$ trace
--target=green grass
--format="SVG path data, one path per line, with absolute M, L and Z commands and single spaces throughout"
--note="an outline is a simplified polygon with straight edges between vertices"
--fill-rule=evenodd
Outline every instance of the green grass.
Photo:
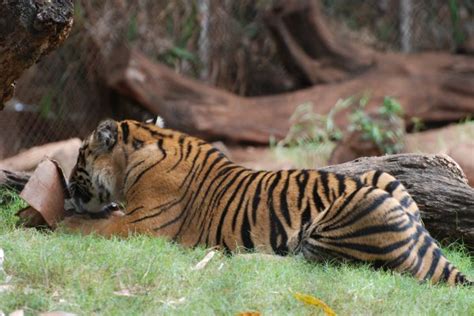
M 454 288 L 421 284 L 410 277 L 382 271 L 376 271 L 366 266 L 340 265 L 319 265 L 308 263 L 299 257 L 272 259 L 260 256 L 226 256 L 218 253 L 203 270 L 191 270 L 208 252 L 204 248 L 187 249 L 158 238 L 139 236 L 128 239 L 105 239 L 93 236 L 84 237 L 55 232 L 42 232 L 31 229 L 15 228 L 14 212 L 22 202 L 14 195 L 2 193 L 0 197 L 0 246 L 5 252 L 4 268 L 6 275 L 10 276 L 10 289 L 0 293 L 0 311 L 7 313 L 20 308 L 31 315 L 46 311 L 61 310 L 86 315 L 233 315 L 243 311 L 259 311 L 265 315 L 302 315 L 323 314 L 320 310 L 297 301 L 292 294 L 298 292 L 312 295 L 326 302 L 339 315 L 355 314 L 414 315 L 474 315 L 474 290 L 467 288 Z M 470 276 L 474 276 L 473 259 L 458 246 L 446 250 L 446 254 L 457 266 Z M 117 292 L 128 290 L 131 296 L 120 296 Z M 0 286 L 5 282 L 5 274 L 0 274 Z

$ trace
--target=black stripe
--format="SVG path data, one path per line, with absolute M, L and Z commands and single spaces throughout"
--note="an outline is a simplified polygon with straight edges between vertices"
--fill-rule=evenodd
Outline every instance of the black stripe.
M 339 239 L 337 240 L 359 237 L 365 237 L 371 235 L 382 233 L 395 232 L 403 232 L 409 230 L 413 225 L 413 223 L 409 222 L 404 225 L 402 225 L 404 221 L 400 221 L 402 222 L 395 223 L 391 225 L 385 224 L 379 225 L 375 225 L 364 227 L 360 229 L 347 234 L 335 236 L 325 236 L 325 238 L 332 239 Z M 324 231 L 329 231 L 333 232 L 334 229 L 328 229 Z
M 446 260 L 445 265 L 443 269 L 442 279 L 443 281 L 447 281 L 449 278 L 451 274 L 451 270 L 452 271 L 450 262 Z
M 377 187 L 378 181 L 380 177 L 383 173 L 382 171 L 378 170 L 374 173 L 374 175 L 372 179 L 372 184 L 373 186 Z
M 257 218 L 257 210 L 261 199 L 260 196 L 262 188 L 262 184 L 264 179 L 268 174 L 269 173 L 265 173 L 261 178 L 258 183 L 256 188 L 255 193 L 252 200 L 252 221 L 254 225 L 255 225 Z
M 122 135 L 123 141 L 126 145 L 128 143 L 129 131 L 129 127 L 127 122 L 123 122 L 121 123 Z
M 392 180 L 394 181 L 389 182 L 386 186 L 384 190 L 391 194 L 402 184 L 398 181 L 396 180 Z
M 135 186 L 144 174 L 148 172 L 151 169 L 159 164 L 163 159 L 163 158 L 152 164 L 139 173 L 139 174 L 134 180 L 134 181 L 130 187 L 131 188 Z
M 238 172 L 234 174 L 233 178 L 222 188 L 219 186 L 216 190 L 217 194 L 215 196 L 213 201 L 211 197 L 211 199 L 209 209 L 214 210 L 216 206 L 220 203 L 220 199 L 227 191 L 233 184 L 242 173 L 246 171 L 247 170 L 243 168 L 238 171 Z M 208 225 L 207 230 L 208 234 L 206 238 L 206 244 L 208 244 L 209 238 L 210 228 L 214 221 L 210 219 Z M 216 238 L 218 245 L 220 241 L 221 240 L 217 240 L 217 236 L 216 234 Z M 223 228 L 218 226 L 218 230 Z
M 244 247 L 249 250 L 254 248 L 254 244 L 251 237 L 251 229 L 249 221 L 248 212 L 248 211 L 250 204 L 250 200 L 248 200 L 247 203 L 246 207 L 244 211 L 242 224 L 241 231 L 241 237 L 243 244 Z
M 336 258 L 341 258 L 352 261 L 360 261 L 359 259 L 350 255 L 345 251 L 342 249 L 333 249 L 325 247 L 321 244 L 317 245 L 306 243 L 305 243 L 303 247 L 303 250 L 310 253 L 317 258 L 321 258 L 326 255 L 326 257 L 331 257 L 325 259 Z
M 442 256 L 441 252 L 439 248 L 434 248 L 432 252 L 432 261 L 429 269 L 426 274 L 423 278 L 425 280 L 430 280 L 432 277 L 436 269 L 440 259 Z
M 187 146 L 187 149 L 186 154 L 184 160 L 187 160 L 192 150 L 192 145 L 190 141 Z
M 337 229 L 345 227 L 353 224 L 365 217 L 367 216 L 374 211 L 376 211 L 386 200 L 386 199 L 390 197 L 387 192 L 386 194 L 382 194 L 374 199 L 368 207 L 366 207 L 358 212 L 357 213 L 353 212 L 348 212 L 347 216 L 339 220 L 339 225 L 332 227 L 332 229 Z M 354 214 L 355 215 L 348 220 L 349 221 L 344 222 L 344 220 L 352 214 Z M 403 210 L 401 206 L 397 207 Z M 394 210 L 397 209 L 396 207 Z
M 189 209 L 192 209 L 193 205 L 201 191 L 202 188 L 214 166 L 220 161 L 219 156 L 216 160 L 215 158 L 209 167 L 208 167 L 206 172 L 199 183 L 197 189 L 192 198 L 192 202 L 189 206 L 185 211 L 187 214 Z M 194 218 L 199 212 L 199 208 L 193 209 L 194 211 L 189 218 L 184 220 L 176 234 L 179 235 L 184 227 L 186 222 L 188 222 L 188 227 L 192 222 Z M 202 167 L 197 173 L 196 179 L 200 178 L 202 171 L 204 170 L 207 163 L 208 159 L 212 153 L 216 152 L 209 150 L 206 154 L 205 158 L 202 164 Z
M 256 172 L 251 173 L 249 179 L 245 185 L 244 190 L 243 190 L 238 204 L 234 211 L 234 214 L 232 222 L 232 230 L 235 231 L 237 220 L 237 218 L 241 210 L 242 205 L 244 201 L 247 197 L 247 192 L 249 187 L 254 180 L 258 175 L 260 173 Z
M 308 178 L 309 178 L 307 170 L 301 170 L 297 177 L 296 178 L 298 189 L 298 193 L 297 206 L 299 210 L 301 210 L 304 197 L 304 194 L 307 188 Z
M 328 173 L 323 171 L 320 171 L 320 176 L 321 182 L 323 186 L 325 196 L 327 201 L 330 202 L 330 189 L 328 181 Z
M 138 122 L 134 122 L 136 126 L 145 130 L 150 133 L 151 136 L 155 138 L 159 137 L 160 138 L 171 138 L 172 136 L 172 134 L 168 134 L 157 131 L 153 129 L 149 126 Z M 155 126 L 151 125 L 153 128 L 157 128 Z M 160 130 L 165 130 L 163 129 L 162 129 Z
M 334 210 L 330 210 L 333 208 L 333 204 L 337 202 L 335 201 L 328 207 L 328 211 L 321 217 L 318 219 L 318 223 L 322 224 L 328 222 L 324 219 L 329 216 L 328 221 L 332 219 L 335 219 L 343 211 L 356 195 L 357 194 L 359 190 L 354 190 L 353 192 L 344 198 L 344 201 L 342 205 L 338 207 L 338 208 L 334 213 Z
M 129 177 L 131 172 L 135 170 L 134 169 L 146 161 L 144 160 L 142 160 L 140 161 L 134 165 L 132 166 L 128 169 L 124 178 L 124 186 L 127 182 L 128 180 L 128 176 Z
M 275 212 L 273 201 L 273 193 L 281 178 L 281 172 L 277 172 L 275 178 L 270 185 L 268 192 L 268 196 L 267 201 L 269 210 L 270 220 L 270 243 L 273 250 L 276 254 L 281 255 L 285 255 L 288 253 L 287 242 L 287 237 L 286 232 L 281 222 Z M 278 239 L 280 236 L 280 244 L 278 244 Z
M 295 171 L 290 171 L 286 172 L 286 177 L 283 189 L 281 190 L 279 198 L 280 198 L 280 211 L 285 219 L 287 225 L 291 227 L 291 217 L 289 211 L 287 200 L 289 184 L 291 178 L 291 174 Z
M 204 212 L 200 212 L 200 215 L 198 221 L 202 227 L 202 222 L 207 215 L 210 211 L 210 203 L 213 199 L 221 185 L 227 178 L 223 177 L 218 184 L 217 181 L 220 177 L 226 175 L 233 170 L 241 167 L 233 164 L 229 161 L 224 161 L 223 165 L 219 166 L 220 170 L 212 179 L 208 179 L 210 183 L 204 195 L 206 198 L 202 199 L 199 205 L 195 210 L 200 210 L 204 205 L 204 203 L 209 201 L 208 206 Z M 226 158 L 221 156 L 216 159 L 216 161 L 220 161 Z M 214 191 L 209 195 L 211 189 L 215 184 Z M 210 198 L 207 197 L 210 196 Z
M 328 240 L 319 239 L 322 242 L 324 242 L 330 245 L 334 245 L 335 246 L 349 249 L 367 253 L 369 254 L 384 255 L 394 251 L 404 246 L 412 240 L 411 236 L 393 243 L 383 247 L 376 246 L 364 244 L 345 242 L 341 242 L 337 241 L 334 243 Z
M 338 196 L 340 196 L 345 192 L 346 186 L 345 182 L 347 178 L 347 177 L 341 174 L 335 174 L 335 176 L 338 181 Z
M 414 268 L 412 270 L 413 274 L 417 274 L 421 266 L 422 261 L 426 253 L 427 249 L 431 246 L 432 242 L 430 237 L 426 234 L 423 234 L 424 239 L 421 247 L 419 249 L 418 247 L 417 255 L 418 259 L 416 264 Z
M 192 162 L 191 167 L 191 171 L 188 172 L 185 178 L 184 178 L 182 183 L 180 184 L 179 189 L 180 189 L 186 184 L 188 177 L 194 173 L 194 169 L 198 158 L 199 157 L 201 152 L 201 148 L 199 148 L 198 151 L 195 156 Z
M 125 214 L 127 215 L 131 215 L 137 211 L 143 209 L 144 207 L 145 206 L 141 206 L 134 208 L 134 209 L 127 213 Z
M 183 146 L 184 140 L 184 136 L 182 135 L 180 135 L 178 139 L 178 143 L 179 147 L 178 152 L 179 150 L 179 158 L 176 162 L 167 172 L 173 171 L 181 162 L 183 159 L 183 150 L 184 150 Z
M 322 212 L 326 208 L 318 192 L 319 184 L 319 178 L 315 178 L 315 181 L 313 187 L 313 201 L 315 204 L 316 208 L 318 212 Z
M 222 233 L 222 229 L 230 206 L 233 201 L 234 203 L 234 199 L 238 193 L 240 189 L 242 184 L 248 177 L 252 175 L 253 174 L 247 174 L 239 181 L 235 189 L 229 199 L 228 199 L 226 204 L 221 214 L 220 215 L 219 223 L 217 227 L 216 239 L 215 240 L 216 244 L 220 244 L 221 243 Z M 225 193 L 230 187 L 231 186 L 226 186 Z M 239 210 L 234 209 L 235 213 Z
M 205 211 L 201 212 L 200 216 L 198 219 L 198 224 L 200 228 L 200 233 L 199 237 L 196 241 L 195 246 L 199 244 L 205 232 L 209 232 L 209 228 L 212 223 L 211 217 L 207 215 L 212 211 L 211 202 L 218 193 L 222 183 L 227 179 L 227 175 L 235 169 L 242 168 L 239 166 L 235 165 L 228 161 L 227 161 L 219 168 L 222 168 L 214 178 L 210 180 L 211 183 L 208 188 L 205 194 L 206 198 L 208 196 L 212 186 L 215 184 L 215 187 L 213 191 L 210 195 L 210 198 L 203 199 L 200 204 L 198 208 L 200 210 L 204 202 L 209 202 Z M 207 221 L 208 225 L 207 230 L 205 230 L 203 226 Z M 217 184 L 217 180 L 224 175 L 224 177 Z M 228 165 L 231 164 L 231 166 Z
M 194 194 L 193 190 L 192 192 L 191 190 L 191 197 L 189 198 L 181 212 L 174 218 L 153 229 L 154 231 L 158 231 L 171 225 L 175 223 L 184 216 L 185 212 L 188 208 L 189 204 L 191 201 Z
M 311 208 L 308 202 L 307 206 L 303 212 L 301 217 L 301 221 L 300 226 L 302 227 L 308 223 L 310 223 L 311 219 Z
M 404 196 L 400 201 L 399 201 L 402 206 L 406 208 L 410 207 L 414 201 L 413 200 L 409 195 Z

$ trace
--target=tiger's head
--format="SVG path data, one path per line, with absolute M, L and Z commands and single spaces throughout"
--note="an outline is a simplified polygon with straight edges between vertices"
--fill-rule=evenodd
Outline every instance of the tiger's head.
M 76 212 L 96 214 L 102 212 L 111 202 L 120 202 L 124 200 L 123 191 L 125 172 L 127 165 L 129 156 L 131 152 L 137 144 L 145 141 L 130 136 L 131 130 L 142 123 L 131 121 L 126 121 L 118 122 L 110 119 L 101 122 L 98 126 L 83 142 L 80 148 L 76 164 L 71 173 L 68 186 L 70 195 L 70 199 L 66 200 L 65 205 L 66 208 L 73 208 Z M 160 117 L 156 121 L 152 122 L 147 121 L 146 125 L 155 125 L 158 129 L 163 127 L 163 122 Z

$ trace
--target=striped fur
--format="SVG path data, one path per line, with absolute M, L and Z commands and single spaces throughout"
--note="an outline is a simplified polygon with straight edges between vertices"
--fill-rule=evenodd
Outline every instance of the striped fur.
M 367 262 L 411 274 L 420 280 L 445 281 L 450 284 L 470 283 L 443 255 L 437 244 L 422 225 L 416 204 L 401 183 L 390 175 L 379 171 L 368 172 L 358 179 L 338 174 L 314 170 L 254 171 L 232 163 L 223 154 L 206 142 L 175 131 L 133 121 L 114 122 L 110 120 L 102 123 L 83 144 L 76 166 L 70 179 L 72 202 L 78 210 L 90 213 L 98 213 L 111 202 L 119 201 L 125 203 L 125 216 L 90 220 L 82 218 L 73 218 L 66 221 L 66 226 L 84 233 L 93 232 L 107 236 L 114 235 L 127 236 L 131 233 L 142 233 L 163 236 L 189 246 L 219 246 L 229 251 L 241 248 L 284 255 L 291 253 L 302 253 L 306 259 L 318 261 L 337 258 L 344 260 Z

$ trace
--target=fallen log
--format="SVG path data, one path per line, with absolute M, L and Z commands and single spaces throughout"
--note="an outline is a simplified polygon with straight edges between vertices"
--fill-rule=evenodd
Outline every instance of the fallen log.
M 474 113 L 474 60 L 472 56 L 453 55 L 441 52 L 412 54 L 380 53 L 360 44 L 355 44 L 332 33 L 321 11 L 319 1 L 311 0 L 279 1 L 267 14 L 266 20 L 277 45 L 281 60 L 295 78 L 303 78 L 303 87 L 314 86 L 294 92 L 262 97 L 242 97 L 182 76 L 165 66 L 150 60 L 139 52 L 122 49 L 116 49 L 109 59 L 107 79 L 109 85 L 118 92 L 129 97 L 153 113 L 163 116 L 168 126 L 211 140 L 224 139 L 233 141 L 266 144 L 272 135 L 278 139 L 284 137 L 289 127 L 289 118 L 299 104 L 311 102 L 317 113 L 326 114 L 340 100 L 369 91 L 371 98 L 368 109 L 381 104 L 385 96 L 395 97 L 404 108 L 405 122 L 408 129 L 412 124 L 412 118 L 416 117 L 427 126 L 439 126 L 468 117 Z M 336 115 L 336 122 L 341 126 L 346 124 L 346 112 L 342 111 Z
M 72 139 L 49 143 L 43 145 L 30 148 L 12 157 L 0 160 L 0 169 L 28 172 L 34 171 L 40 162 L 47 158 L 54 160 L 59 164 L 66 176 L 69 176 L 77 160 L 78 153 L 82 142 L 79 138 L 70 138 Z
M 349 175 L 357 176 L 369 170 L 382 170 L 392 174 L 404 184 L 419 206 L 423 222 L 434 237 L 441 241 L 457 241 L 462 240 L 468 249 L 474 252 L 474 189 L 469 186 L 463 172 L 453 160 L 445 155 L 400 154 L 378 157 L 361 158 L 347 163 L 325 167 L 320 169 Z M 21 190 L 25 183 L 25 175 L 12 173 L 0 169 L 0 187 L 10 184 L 13 189 L 17 191 Z
M 148 110 L 163 117 L 168 127 L 177 129 L 209 140 L 224 139 L 233 141 L 266 144 L 272 135 L 278 139 L 285 136 L 289 127 L 289 118 L 299 105 L 310 102 L 314 105 L 315 112 L 326 115 L 339 99 L 359 95 L 365 91 L 371 91 L 371 100 L 367 108 L 370 109 L 382 103 L 385 96 L 389 95 L 396 98 L 403 106 L 407 125 L 412 125 L 411 118 L 416 117 L 427 125 L 458 121 L 474 113 L 474 62 L 469 65 L 470 57 L 436 53 L 425 53 L 414 55 L 387 55 L 386 60 L 381 59 L 378 66 L 372 68 L 359 76 L 340 82 L 314 86 L 310 88 L 289 93 L 260 97 L 242 97 L 201 83 L 192 79 L 182 76 L 165 66 L 152 61 L 137 51 L 124 51 L 114 57 L 116 62 L 108 76 L 108 84 L 116 91 L 134 100 Z M 341 126 L 345 124 L 346 111 L 342 111 L 336 115 L 336 122 Z
M 71 29 L 73 20 L 73 5 L 72 0 L 32 1 L 23 0 L 19 1 L 3 1 L 0 7 L 0 100 L 0 110 L 2 110 L 4 103 L 10 99 L 14 93 L 14 81 L 19 78 L 22 72 L 38 61 L 40 57 L 45 55 L 60 45 L 67 37 Z
M 427 131 L 408 134 L 404 135 L 403 143 L 403 147 L 400 153 L 415 153 L 415 152 L 427 154 L 447 154 L 457 162 L 462 169 L 470 185 L 474 187 L 474 123 L 466 123 L 464 124 L 456 124 L 436 129 L 431 129 Z M 362 157 L 383 155 L 383 153 L 372 140 L 361 137 L 360 133 L 354 132 L 349 134 L 341 141 L 337 144 L 332 153 L 328 163 L 331 164 L 338 164 L 346 162 Z

